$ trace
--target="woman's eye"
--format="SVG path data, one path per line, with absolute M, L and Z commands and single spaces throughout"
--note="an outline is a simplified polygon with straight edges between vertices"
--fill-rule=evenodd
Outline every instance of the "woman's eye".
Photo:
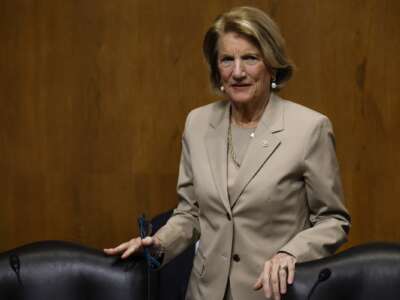
M 220 62 L 222 66 L 228 66 L 232 65 L 233 61 L 234 61 L 233 58 L 229 57 L 224 57 L 220 59 Z
M 259 61 L 258 57 L 251 55 L 247 56 L 245 56 L 243 57 L 243 61 L 247 64 L 255 64 Z

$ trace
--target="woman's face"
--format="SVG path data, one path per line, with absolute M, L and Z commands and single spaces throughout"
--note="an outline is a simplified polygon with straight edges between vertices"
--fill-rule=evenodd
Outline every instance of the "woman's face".
M 261 53 L 259 49 L 245 37 L 239 34 L 232 32 L 224 33 L 219 39 L 218 44 L 218 67 L 224 89 L 230 100 L 239 104 L 244 104 L 256 101 L 264 101 L 269 94 L 269 89 L 271 78 L 271 73 L 265 64 Z

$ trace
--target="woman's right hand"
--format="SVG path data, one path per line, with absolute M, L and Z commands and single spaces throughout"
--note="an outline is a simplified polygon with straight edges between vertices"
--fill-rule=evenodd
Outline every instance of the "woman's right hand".
M 143 239 L 139 238 L 141 237 L 134 238 L 113 248 L 108 248 L 103 251 L 108 255 L 121 255 L 121 258 L 124 259 L 132 255 L 139 253 L 144 250 L 142 249 L 145 247 L 151 247 L 155 250 L 157 250 L 161 248 L 161 244 L 159 238 L 155 237 L 148 236 Z

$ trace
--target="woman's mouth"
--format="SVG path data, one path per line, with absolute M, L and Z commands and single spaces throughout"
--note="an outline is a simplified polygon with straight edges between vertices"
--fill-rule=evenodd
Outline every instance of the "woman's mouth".
M 234 88 L 241 88 L 250 86 L 252 84 L 245 84 L 242 83 L 238 84 L 232 84 L 230 85 Z

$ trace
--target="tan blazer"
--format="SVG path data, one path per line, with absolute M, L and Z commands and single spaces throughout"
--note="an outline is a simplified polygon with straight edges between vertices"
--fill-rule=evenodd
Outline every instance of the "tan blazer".
M 164 265 L 196 240 L 200 241 L 189 283 L 186 299 L 222 300 L 229 278 L 233 299 L 241 300 L 264 299 L 262 291 L 253 291 L 252 287 L 263 268 L 264 262 L 279 251 L 285 251 L 295 256 L 299 262 L 315 259 L 332 254 L 345 241 L 351 221 L 342 201 L 342 191 L 331 124 L 326 116 L 272 94 L 269 102 L 247 151 L 233 189 L 231 201 L 227 197 L 227 133 L 229 121 L 229 102 L 216 102 L 194 110 L 188 115 L 182 142 L 182 152 L 178 182 L 179 204 L 169 222 L 156 233 L 165 250 Z

